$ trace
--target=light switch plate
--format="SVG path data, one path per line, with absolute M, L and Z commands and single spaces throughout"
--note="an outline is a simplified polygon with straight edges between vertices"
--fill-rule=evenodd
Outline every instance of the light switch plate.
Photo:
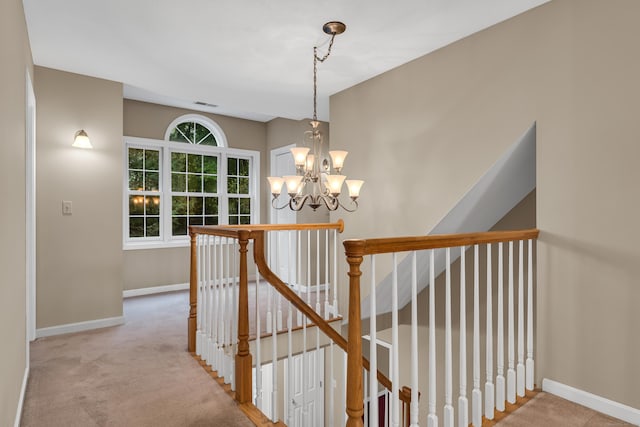
M 72 215 L 72 201 L 63 201 L 62 204 L 62 214 L 65 215 Z

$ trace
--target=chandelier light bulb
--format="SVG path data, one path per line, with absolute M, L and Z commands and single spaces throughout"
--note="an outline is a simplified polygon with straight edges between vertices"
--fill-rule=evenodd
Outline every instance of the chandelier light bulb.
M 353 199 L 357 199 L 359 196 L 360 190 L 365 181 L 362 180 L 347 180 L 345 181 L 349 191 L 349 196 Z
M 296 167 L 301 167 L 305 166 L 305 163 L 307 159 L 307 155 L 310 150 L 310 148 L 304 147 L 293 147 L 292 149 L 291 147 L 291 152 L 294 158 L 294 160 Z
M 281 194 L 281 191 L 284 184 L 284 179 L 280 177 L 267 177 L 267 179 L 270 185 L 272 195 L 277 195 Z
M 286 184 L 288 193 L 293 198 L 299 191 L 301 187 L 303 176 L 299 175 L 293 175 L 291 176 L 284 176 L 283 178 Z
M 330 155 L 332 160 L 333 166 L 337 171 L 339 171 L 343 168 L 344 162 L 349 152 L 345 151 L 333 150 L 335 151 L 329 151 L 329 155 Z
M 336 197 L 341 193 L 341 189 L 346 176 L 342 175 L 327 175 L 327 186 L 330 193 L 335 197 Z

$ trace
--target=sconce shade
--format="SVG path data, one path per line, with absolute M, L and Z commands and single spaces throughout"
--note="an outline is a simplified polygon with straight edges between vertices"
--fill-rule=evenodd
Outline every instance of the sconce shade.
M 79 130 L 75 135 L 74 141 L 72 145 L 73 147 L 87 149 L 91 149 L 93 148 L 89 138 L 87 134 L 84 130 Z

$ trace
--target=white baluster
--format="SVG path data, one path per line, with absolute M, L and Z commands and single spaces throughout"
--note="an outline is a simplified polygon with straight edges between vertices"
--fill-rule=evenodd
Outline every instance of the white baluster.
M 329 344 L 330 362 L 330 381 L 328 382 L 329 392 L 329 427 L 333 427 L 334 425 L 335 404 L 334 401 L 335 387 L 334 364 L 334 345 L 332 339 Z
M 454 423 L 454 410 L 452 404 L 452 357 L 451 304 L 451 279 L 450 256 L 450 248 L 446 248 L 446 265 L 445 308 L 445 395 L 444 418 L 444 427 L 453 427 Z
M 195 352 L 197 356 L 201 354 L 200 348 L 201 344 L 201 327 L 202 309 L 203 311 L 202 302 L 202 270 L 201 268 L 202 264 L 201 249 L 202 245 L 201 239 L 201 235 L 196 235 L 197 273 L 197 299 L 196 310 L 197 314 L 196 321 L 197 324 L 196 329 L 196 347 Z
M 232 318 L 231 337 L 230 337 L 232 345 L 231 360 L 231 364 L 232 380 L 231 389 L 235 391 L 236 389 L 235 362 L 235 354 L 237 353 L 238 319 L 238 293 L 239 271 L 239 262 L 238 258 L 239 250 L 239 246 L 238 241 L 234 239 L 233 244 L 233 260 L 232 265 L 234 266 L 232 296 Z M 258 288 L 256 284 L 256 293 L 258 292 Z M 257 274 L 257 266 L 256 268 L 256 276 Z
M 275 322 L 276 330 L 283 330 L 283 319 L 282 304 L 282 300 L 281 296 L 279 292 L 273 292 L 276 298 L 277 304 L 277 317 Z M 286 255 L 284 254 L 280 254 L 280 247 L 279 243 L 282 235 L 282 231 L 276 231 L 276 240 L 278 243 L 277 247 L 278 247 L 277 251 L 278 263 L 280 263 L 279 258 Z M 276 304 L 274 300 L 274 307 Z M 279 268 L 279 264 L 278 265 Z
M 400 421 L 399 400 L 399 361 L 398 352 L 399 348 L 398 329 L 398 302 L 397 259 L 397 253 L 394 252 L 392 256 L 393 260 L 392 281 L 392 340 L 391 359 L 393 364 L 391 373 L 392 391 L 391 416 L 392 416 L 392 426 L 396 427 L 399 426 Z
M 216 289 L 218 301 L 216 313 L 217 321 L 217 339 L 216 343 L 217 347 L 216 356 L 216 363 L 219 376 L 224 377 L 223 342 L 224 337 L 223 333 L 224 329 L 223 314 L 224 301 L 223 299 L 224 267 L 224 245 L 222 238 L 218 238 L 219 244 L 218 252 L 219 256 L 217 273 L 218 272 Z
M 296 274 L 298 289 L 298 296 L 302 297 L 302 269 L 301 265 L 302 265 L 301 261 L 302 257 L 302 241 L 301 230 L 297 230 L 297 242 L 296 249 L 297 255 Z M 297 313 L 297 326 L 301 326 L 303 321 L 302 312 L 296 309 Z
M 480 348 L 479 293 L 479 246 L 474 244 L 474 310 L 473 327 L 474 331 L 473 342 L 473 379 L 472 402 L 472 422 L 475 427 L 481 426 L 482 422 L 482 394 L 480 388 L 481 377 L 480 370 Z
M 528 239 L 528 278 L 527 283 L 528 287 L 527 306 L 527 348 L 526 371 L 526 387 L 529 391 L 534 389 L 534 371 L 533 348 L 533 254 L 533 239 Z
M 209 291 L 208 325 L 207 332 L 208 337 L 207 350 L 207 362 L 211 367 L 214 363 L 214 334 L 216 322 L 215 317 L 215 278 L 214 280 L 215 272 L 215 264 L 216 255 L 215 236 L 208 236 L 209 238 L 207 260 L 207 287 Z
M 504 361 L 504 303 L 503 280 L 504 273 L 503 268 L 503 242 L 498 242 L 498 286 L 497 331 L 497 350 L 496 361 L 497 365 L 496 388 L 496 409 L 503 412 L 505 409 L 505 402 L 506 396 L 505 392 Z
M 435 249 L 429 252 L 430 257 L 429 272 L 429 310 L 428 308 L 429 317 L 429 395 L 428 393 L 429 406 L 427 422 L 428 427 L 438 427 L 438 418 L 436 412 L 436 348 L 435 331 L 436 327 L 435 320 L 435 265 L 434 261 Z
M 486 285 L 487 289 L 486 312 L 486 370 L 485 395 L 485 407 L 484 411 L 486 419 L 490 420 L 494 419 L 495 398 L 495 390 L 493 382 L 493 343 L 492 298 L 492 256 L 491 243 L 486 244 L 487 252 L 487 274 Z
M 331 288 L 331 283 L 329 279 L 329 230 L 325 230 L 325 256 L 324 260 L 325 270 L 325 284 L 326 282 L 325 292 L 324 315 L 325 319 L 330 319 L 330 309 L 329 296 Z
M 411 327 L 411 391 L 410 416 L 410 426 L 414 427 L 418 426 L 419 408 L 418 391 L 419 387 L 418 382 L 418 329 L 417 306 L 417 255 L 414 250 L 412 253 L 412 269 L 411 290 L 412 294 L 411 307 L 412 316 Z
M 519 258 L 518 295 L 518 353 L 517 376 L 517 394 L 522 397 L 525 395 L 525 376 L 524 353 L 524 288 L 523 257 L 523 241 L 519 240 Z
M 333 245 L 334 243 L 333 252 L 333 278 L 334 290 L 333 297 L 334 295 L 333 306 L 333 313 L 334 317 L 339 315 L 338 304 L 338 289 L 337 270 L 338 266 L 337 261 L 337 243 L 338 241 L 337 230 L 333 229 Z
M 271 286 L 267 286 L 267 309 L 265 321 L 266 331 L 268 333 L 272 333 L 272 306 L 271 308 L 272 296 L 273 291 Z M 269 265 L 272 271 L 277 271 L 277 269 L 274 269 L 273 259 L 277 250 L 274 248 L 273 239 L 273 232 L 267 232 L 267 247 L 269 250 Z
M 290 301 L 288 305 L 287 331 L 288 345 L 288 361 L 287 366 L 288 370 L 287 375 L 288 389 L 289 399 L 292 400 L 291 398 L 294 394 L 294 382 L 293 380 L 295 369 L 293 365 L 292 352 L 292 327 L 293 319 L 292 306 Z M 289 401 L 287 407 L 288 408 L 286 424 L 291 426 L 294 422 L 293 415 L 294 411 L 293 405 Z M 275 382 L 278 379 L 274 379 Z
M 272 416 L 272 420 L 274 423 L 278 421 L 277 405 L 278 399 L 278 370 L 277 347 L 277 332 L 276 328 L 272 328 L 272 336 L 271 340 L 272 352 L 272 389 L 271 400 L 272 410 L 271 414 Z M 276 312 L 273 313 L 274 318 L 272 320 L 273 324 L 277 324 L 276 321 Z M 275 306 L 275 300 L 274 303 Z
M 466 333 L 466 265 L 465 257 L 466 253 L 466 247 L 461 247 L 460 262 L 460 326 L 459 330 L 460 336 L 459 367 L 460 387 L 458 403 L 458 423 L 459 427 L 468 427 L 469 423 L 468 419 L 468 415 L 467 380 L 467 359 L 466 344 L 467 340 Z
M 307 262 L 306 266 L 307 270 L 307 277 L 306 288 L 307 292 L 306 299 L 307 304 L 311 308 L 311 303 L 310 299 L 311 295 L 311 231 L 307 229 Z M 306 315 L 304 321 L 308 322 Z
M 321 283 L 320 276 L 321 267 L 320 262 L 320 230 L 317 230 L 316 233 L 316 300 L 315 309 L 316 313 L 321 314 L 321 307 L 320 286 Z
M 510 403 L 515 403 L 516 399 L 516 382 L 514 340 L 514 296 L 513 257 L 513 241 L 509 241 L 509 268 L 508 275 L 509 284 L 508 307 L 508 359 L 507 382 L 507 401 Z
M 255 268 L 256 274 L 256 290 L 255 297 L 256 319 L 256 400 L 255 404 L 258 409 L 263 409 L 263 405 L 262 398 L 263 394 L 262 385 L 262 373 L 261 350 L 261 323 L 260 302 L 261 300 L 259 296 L 260 288 L 260 275 L 258 272 L 257 264 Z
M 227 311 L 226 307 L 227 303 L 226 296 L 226 286 L 228 275 L 228 238 L 225 237 L 223 246 L 221 248 L 221 258 L 220 273 L 221 279 L 219 284 L 220 288 L 220 311 L 219 316 L 220 320 L 219 339 L 220 344 L 219 346 L 221 354 L 220 358 L 221 366 L 218 372 L 225 382 L 228 375 L 226 368 L 226 356 L 225 352 L 226 338 L 226 317 Z
M 377 321 L 376 286 L 375 261 L 375 255 L 371 255 L 371 271 L 370 294 L 370 368 L 373 378 L 370 382 L 370 396 L 372 396 L 370 403 L 370 426 L 378 427 L 378 411 L 377 388 L 377 340 Z

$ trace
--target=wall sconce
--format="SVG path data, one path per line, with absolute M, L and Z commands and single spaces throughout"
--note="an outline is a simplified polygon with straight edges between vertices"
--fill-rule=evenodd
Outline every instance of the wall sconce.
M 72 145 L 72 146 L 77 148 L 92 149 L 93 147 L 87 134 L 84 130 L 79 130 L 75 135 L 74 141 Z

